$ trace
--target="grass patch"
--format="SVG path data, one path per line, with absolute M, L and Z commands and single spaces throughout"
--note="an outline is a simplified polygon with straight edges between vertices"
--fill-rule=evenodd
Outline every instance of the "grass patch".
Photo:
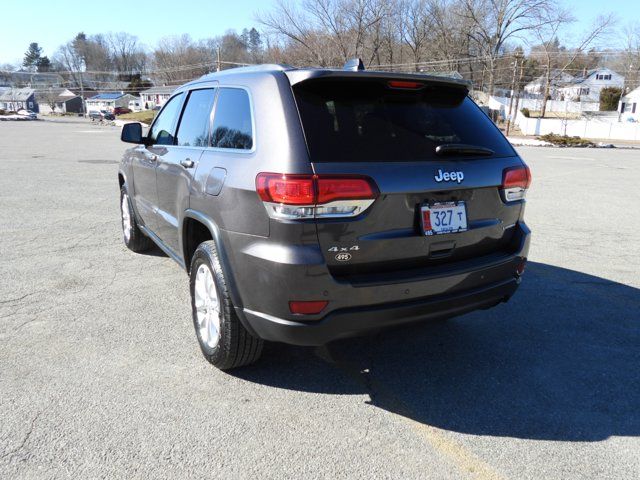
M 116 118 L 124 120 L 131 120 L 147 124 L 147 125 L 151 124 L 157 113 L 157 111 L 149 110 L 144 110 L 139 112 L 133 112 L 126 114 L 120 115 Z
M 595 147 L 594 143 L 590 141 L 577 136 L 573 137 L 559 135 L 550 133 L 542 136 L 538 137 L 540 140 L 544 140 L 557 146 L 574 147 Z

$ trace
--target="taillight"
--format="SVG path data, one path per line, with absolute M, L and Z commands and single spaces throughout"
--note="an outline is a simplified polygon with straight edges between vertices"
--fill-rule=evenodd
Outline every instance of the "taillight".
M 531 182 L 531 174 L 528 166 L 506 168 L 503 172 L 503 178 L 501 187 L 505 201 L 510 202 L 524 199 L 528 188 Z
M 260 173 L 256 178 L 256 189 L 258 194 L 263 201 L 270 216 L 274 218 L 293 219 L 343 217 L 350 217 L 358 215 L 367 209 L 378 196 L 378 190 L 372 179 L 362 176 L 310 175 L 295 175 L 271 173 Z
M 315 190 L 312 177 L 305 175 L 287 175 L 264 173 L 257 175 L 256 184 L 257 192 L 263 201 L 293 205 L 307 205 L 315 203 Z

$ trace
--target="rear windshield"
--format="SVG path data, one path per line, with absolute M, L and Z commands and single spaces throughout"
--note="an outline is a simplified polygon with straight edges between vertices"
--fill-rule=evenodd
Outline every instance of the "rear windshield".
M 312 162 L 386 162 L 423 161 L 438 158 L 435 151 L 437 146 L 445 144 L 462 144 L 487 148 L 493 151 L 493 157 L 514 156 L 515 152 L 507 141 L 487 116 L 468 98 L 466 89 L 434 85 L 430 85 L 419 90 L 395 89 L 389 87 L 385 81 L 316 79 L 300 83 L 293 87 Z

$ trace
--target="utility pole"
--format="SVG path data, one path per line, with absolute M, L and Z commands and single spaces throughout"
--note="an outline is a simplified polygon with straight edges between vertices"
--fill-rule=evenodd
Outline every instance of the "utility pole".
M 515 60 L 513 66 L 513 73 L 511 87 L 511 92 L 509 106 L 509 112 L 508 114 L 505 135 L 508 136 L 510 131 L 511 121 L 513 106 L 513 101 L 515 94 L 515 90 L 517 70 L 518 65 L 519 55 L 515 55 Z
M 216 71 L 220 72 L 221 68 L 220 52 L 220 48 L 219 45 L 216 49 L 217 60 L 216 62 L 217 66 Z

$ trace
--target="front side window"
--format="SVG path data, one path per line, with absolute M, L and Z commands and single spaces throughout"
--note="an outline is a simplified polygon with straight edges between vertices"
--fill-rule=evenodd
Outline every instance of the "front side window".
M 243 150 L 250 150 L 253 145 L 253 138 L 252 121 L 250 103 L 248 94 L 245 90 L 237 88 L 221 88 L 218 95 L 214 120 L 211 143 L 213 147 Z
M 210 117 L 215 97 L 215 89 L 202 89 L 192 91 L 189 95 L 180 123 L 177 134 L 177 145 L 184 146 L 204 147 L 208 146 L 209 136 Z
M 171 99 L 160 113 L 153 125 L 149 134 L 150 143 L 160 145 L 173 145 L 174 142 L 175 128 L 177 120 L 182 104 L 183 93 L 180 93 Z

